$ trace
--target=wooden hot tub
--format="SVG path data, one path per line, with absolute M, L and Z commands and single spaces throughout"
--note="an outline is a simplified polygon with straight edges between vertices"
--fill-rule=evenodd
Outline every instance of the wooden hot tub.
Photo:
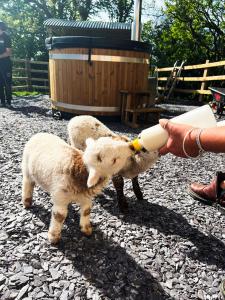
M 148 90 L 148 72 L 150 47 L 147 43 L 125 40 L 112 40 L 107 38 L 89 37 L 69 37 L 54 37 L 46 39 L 46 45 L 49 50 L 50 91 L 50 96 L 53 109 L 78 114 L 105 115 L 120 115 L 120 103 L 119 90 Z

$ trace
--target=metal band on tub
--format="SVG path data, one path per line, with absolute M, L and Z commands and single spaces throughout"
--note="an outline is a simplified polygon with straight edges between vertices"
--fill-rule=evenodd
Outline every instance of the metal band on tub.
M 120 111 L 120 108 L 118 107 L 110 107 L 96 106 L 78 105 L 65 103 L 52 100 L 51 99 L 52 105 L 53 105 L 58 107 L 77 110 L 82 111 L 90 111 L 97 112 L 101 111 L 106 112 L 116 112 Z
M 128 57 L 117 56 L 105 55 L 91 55 L 91 59 L 92 61 L 113 62 L 133 63 L 149 64 L 149 59 L 144 58 Z M 73 54 L 53 53 L 49 53 L 49 59 L 62 60 L 77 60 L 88 61 L 89 57 L 89 55 L 87 54 Z

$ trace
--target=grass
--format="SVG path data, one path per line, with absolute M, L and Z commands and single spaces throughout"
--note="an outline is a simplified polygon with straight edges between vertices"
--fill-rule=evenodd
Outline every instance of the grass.
M 36 92 L 22 91 L 16 91 L 18 92 L 13 92 L 13 95 L 18 97 L 31 96 L 36 96 L 41 94 L 45 94 L 41 92 Z

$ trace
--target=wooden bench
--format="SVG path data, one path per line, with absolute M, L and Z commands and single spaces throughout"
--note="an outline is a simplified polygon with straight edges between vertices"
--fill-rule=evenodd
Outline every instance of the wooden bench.
M 140 123 L 138 119 L 141 114 L 145 114 L 144 115 L 145 118 L 144 123 L 148 122 L 149 115 L 153 113 L 157 115 L 157 122 L 160 117 L 160 114 L 165 111 L 165 110 L 159 107 L 154 107 L 155 100 L 151 98 L 151 92 L 147 90 L 143 91 L 133 91 L 121 90 L 120 92 L 121 108 L 121 121 L 127 125 L 133 128 L 137 128 L 144 124 L 142 123 L 144 122 Z

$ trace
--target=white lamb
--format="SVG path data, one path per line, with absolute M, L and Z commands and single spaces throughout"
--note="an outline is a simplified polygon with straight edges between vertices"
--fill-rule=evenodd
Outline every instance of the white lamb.
M 61 230 L 68 211 L 68 204 L 72 202 L 79 204 L 81 208 L 80 217 L 80 223 L 81 231 L 87 235 L 92 234 L 92 229 L 90 221 L 90 214 L 92 203 L 92 198 L 99 194 L 106 185 L 111 176 L 116 173 L 125 165 L 127 158 L 132 156 L 133 152 L 127 142 L 114 140 L 111 138 L 107 137 L 96 140 L 89 138 L 86 143 L 87 146 L 84 152 L 74 148 L 69 145 L 57 136 L 46 133 L 38 133 L 32 137 L 26 144 L 23 152 L 22 167 L 23 180 L 22 187 L 22 200 L 25 208 L 29 208 L 32 203 L 32 196 L 35 183 L 39 185 L 51 194 L 53 205 L 51 221 L 48 233 L 48 238 L 51 243 L 57 243 L 61 237 Z
M 123 177 L 131 179 L 134 192 L 138 200 L 139 199 L 143 199 L 143 195 L 140 188 L 138 181 L 138 174 L 139 174 L 147 170 L 157 161 L 158 157 L 158 151 L 151 152 L 140 152 L 140 153 L 128 158 L 126 163 L 123 168 L 119 171 L 117 175 L 113 176 L 112 180 L 117 193 L 118 206 L 122 212 L 126 212 L 128 206 L 123 190 L 124 182 Z M 77 116 L 71 119 L 68 124 L 68 131 L 69 141 L 72 146 L 82 150 L 86 149 L 85 148 L 85 140 L 90 137 L 97 139 L 100 137 L 104 137 L 108 136 L 117 139 L 124 140 L 130 142 L 129 138 L 125 136 L 121 136 L 116 134 L 107 127 L 101 122 L 95 118 L 91 116 L 87 115 Z

